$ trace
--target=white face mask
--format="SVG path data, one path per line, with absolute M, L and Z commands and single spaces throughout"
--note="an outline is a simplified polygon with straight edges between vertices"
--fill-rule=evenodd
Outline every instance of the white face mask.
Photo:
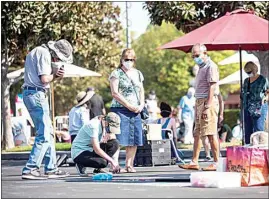
M 133 66 L 133 62 L 131 61 L 125 61 L 127 62 L 123 61 L 123 66 L 128 70 L 132 68 Z
M 254 76 L 252 72 L 251 74 L 248 74 L 249 77 L 253 77 Z

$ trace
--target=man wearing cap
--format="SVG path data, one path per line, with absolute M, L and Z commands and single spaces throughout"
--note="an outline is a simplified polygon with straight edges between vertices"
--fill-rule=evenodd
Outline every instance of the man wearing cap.
M 52 65 L 60 61 L 67 63 L 73 63 L 73 54 L 72 56 L 73 49 L 70 43 L 64 39 L 57 41 L 51 41 L 35 48 L 26 56 L 25 67 L 23 90 L 23 100 L 28 111 L 34 123 L 36 131 L 35 143 L 34 144 L 28 161 L 22 171 L 22 179 L 40 179 L 66 177 L 69 173 L 62 171 L 57 168 L 53 129 L 50 116 L 50 110 L 48 100 L 47 91 L 50 87 L 50 82 L 64 77 L 64 68 L 62 67 L 54 73 L 52 73 Z M 43 160 L 45 157 L 45 176 L 42 176 L 39 169 Z
M 71 156 L 75 163 L 76 163 L 76 167 L 80 176 L 89 176 L 86 172 L 86 167 L 90 167 L 95 168 L 93 172 L 94 174 L 98 173 L 103 172 L 102 168 L 105 168 L 110 162 L 114 173 L 118 173 L 120 170 L 118 163 L 112 157 L 119 149 L 119 143 L 116 138 L 116 134 L 120 134 L 120 117 L 115 113 L 111 112 L 104 116 L 98 116 L 94 118 L 87 124 L 82 127 L 79 131 L 72 145 L 71 150 Z
M 71 143 L 72 143 L 82 126 L 90 121 L 89 115 L 89 111 L 87 105 L 87 103 L 93 95 L 94 93 L 93 91 L 85 92 L 86 91 L 82 91 L 78 93 L 76 97 L 77 103 L 71 110 L 69 113 L 69 130 L 71 137 Z

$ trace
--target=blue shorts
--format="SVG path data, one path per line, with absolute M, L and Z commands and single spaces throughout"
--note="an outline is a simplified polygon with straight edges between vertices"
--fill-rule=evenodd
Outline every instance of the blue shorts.
M 121 146 L 141 146 L 143 145 L 142 128 L 142 123 L 140 113 L 136 113 L 132 112 L 126 108 L 125 107 L 121 107 L 117 108 L 111 107 L 111 112 L 115 112 L 116 113 L 120 116 L 121 120 L 120 129 L 121 127 L 121 134 L 116 134 L 117 138 L 119 141 Z

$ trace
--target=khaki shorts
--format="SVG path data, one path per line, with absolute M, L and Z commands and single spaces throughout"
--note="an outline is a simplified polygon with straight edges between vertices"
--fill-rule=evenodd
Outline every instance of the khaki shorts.
M 217 135 L 218 114 L 219 110 L 219 104 L 217 96 L 214 96 L 212 104 L 207 110 L 207 119 L 202 119 L 202 115 L 204 108 L 204 106 L 207 100 L 207 98 L 200 99 L 196 99 L 196 103 L 195 105 L 197 113 L 196 116 L 195 121 L 195 125 L 194 134 L 193 132 L 194 137 L 197 136 L 203 137 L 209 135 Z

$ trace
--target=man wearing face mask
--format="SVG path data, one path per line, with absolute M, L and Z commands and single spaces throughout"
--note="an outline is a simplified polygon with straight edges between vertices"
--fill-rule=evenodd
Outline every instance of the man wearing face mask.
M 64 39 L 57 41 L 50 41 L 46 44 L 44 44 L 33 49 L 26 57 L 23 89 L 23 100 L 28 111 L 34 123 L 36 131 L 35 143 L 34 144 L 28 161 L 22 171 L 22 179 L 41 179 L 67 177 L 69 173 L 62 171 L 57 168 L 55 146 L 53 129 L 50 116 L 50 111 L 47 94 L 50 87 L 50 82 L 64 77 L 64 68 L 57 70 L 56 74 L 52 74 L 52 64 L 59 61 L 69 63 L 73 63 L 73 49 L 70 43 Z M 45 157 L 45 176 L 42 176 L 39 170 L 43 159 Z
M 179 122 L 181 123 L 183 122 L 185 127 L 184 136 L 184 143 L 187 144 L 193 143 L 193 134 L 194 116 L 195 99 L 194 95 L 195 91 L 193 87 L 190 87 L 188 90 L 187 95 L 183 96 L 180 101 L 178 106 L 179 112 Z
M 205 45 L 201 44 L 195 44 L 192 49 L 192 56 L 195 62 L 199 66 L 199 70 L 196 78 L 195 85 L 195 95 L 196 99 L 195 106 L 195 128 L 193 136 L 194 136 L 194 143 L 193 156 L 192 160 L 189 164 L 183 165 L 179 165 L 180 168 L 186 169 L 190 169 L 199 170 L 198 162 L 201 146 L 201 141 L 200 137 L 208 137 L 215 162 L 202 170 L 209 171 L 215 171 L 218 163 L 219 149 L 219 144 L 217 136 L 218 113 L 219 109 L 218 96 L 219 92 L 219 88 L 217 84 L 219 80 L 219 74 L 217 65 L 211 60 L 207 53 Z

